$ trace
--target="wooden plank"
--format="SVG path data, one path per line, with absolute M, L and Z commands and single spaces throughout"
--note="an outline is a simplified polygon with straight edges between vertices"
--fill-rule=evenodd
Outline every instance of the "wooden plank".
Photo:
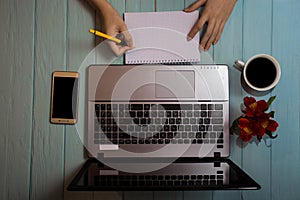
M 184 0 L 167 0 L 169 1 L 161 0 L 156 0 L 156 7 L 155 5 L 156 11 L 176 11 L 183 10 L 185 5 Z
M 140 0 L 126 0 L 126 12 L 153 12 L 155 7 L 154 6 L 154 0 L 146 0 L 148 1 Z
M 146 199 L 153 200 L 154 198 L 154 192 L 150 191 L 135 191 L 131 192 L 124 192 L 124 195 L 123 200 L 141 200 L 139 199 L 148 200 Z
M 271 45 L 272 25 L 272 0 L 261 1 L 259 0 L 253 0 L 251 1 L 244 1 L 244 10 L 243 37 L 243 59 L 246 60 L 255 54 L 262 53 L 271 54 Z M 268 199 L 271 194 L 271 190 L 270 163 L 271 148 L 266 146 L 264 142 L 258 144 L 253 142 L 246 144 L 243 148 L 243 158 L 242 163 L 244 170 L 250 174 L 262 187 L 262 189 L 258 191 L 247 191 L 243 192 L 244 198 L 249 199 Z M 258 99 L 268 99 L 269 95 L 257 98 Z M 244 96 L 250 94 L 244 93 L 243 97 Z
M 79 71 L 80 75 L 80 84 L 85 83 L 85 74 L 82 72 L 86 71 L 83 69 L 79 69 L 80 66 L 84 68 L 88 66 L 81 66 L 81 64 L 83 61 L 94 47 L 95 45 L 95 41 L 94 36 L 88 33 L 89 29 L 94 27 L 95 19 L 95 11 L 90 5 L 83 1 L 68 1 L 68 25 L 67 30 L 68 38 L 67 61 L 67 71 Z M 64 179 L 65 186 L 64 195 L 64 199 L 80 200 L 81 199 L 93 199 L 93 192 L 77 192 L 67 191 L 66 188 L 71 181 L 75 175 L 81 168 L 86 159 L 84 155 L 84 142 L 82 140 L 84 133 L 79 133 L 80 129 L 76 129 L 77 125 L 75 126 L 67 126 L 66 131 L 65 154 L 65 175 Z M 81 89 L 86 87 L 81 87 L 79 91 L 79 102 L 82 103 L 85 101 L 85 90 Z M 84 116 L 80 115 L 78 120 L 84 120 Z
M 66 69 L 66 1 L 56 0 L 49 1 L 45 0 L 36 1 L 36 46 L 35 67 L 34 98 L 33 119 L 34 123 L 33 130 L 32 157 L 32 166 L 31 189 L 30 193 L 31 199 L 63 199 L 64 166 L 64 155 L 65 129 L 65 125 L 54 125 L 49 123 L 49 114 L 51 87 L 51 75 L 53 71 Z
M 278 85 L 271 94 L 277 95 L 277 98 L 272 106 L 275 111 L 275 118 L 279 123 L 278 132 L 278 138 L 272 141 L 271 167 L 270 169 L 272 177 L 271 198 L 275 200 L 284 199 L 289 199 L 294 200 L 299 199 L 300 193 L 299 187 L 300 183 L 300 159 L 299 154 L 300 150 L 299 121 L 300 118 L 299 113 L 300 110 L 299 105 L 300 93 L 299 89 L 300 81 L 300 70 L 299 66 L 300 60 L 299 51 L 300 37 L 299 39 L 300 29 L 299 19 L 300 15 L 299 11 L 300 5 L 300 1 L 296 0 L 286 0 L 288 1 L 273 0 L 273 21 L 272 54 L 278 60 L 281 65 L 282 71 L 281 79 Z
M 199 199 L 203 200 L 205 199 L 209 200 L 213 199 L 213 192 L 211 191 L 184 191 L 183 194 L 184 195 L 183 198 L 185 200 L 192 200 Z
M 157 200 L 183 200 L 184 198 L 184 192 L 182 191 L 155 191 L 154 194 L 154 198 L 152 199 Z
M 239 106 L 242 101 L 242 89 L 240 84 L 240 72 L 233 67 L 234 60 L 242 58 L 243 46 L 242 47 L 243 41 L 242 33 L 243 15 L 243 1 L 238 1 L 236 4 L 234 9 L 224 28 L 221 38 L 218 43 L 214 48 L 214 59 L 215 63 L 223 63 L 228 65 L 229 69 L 229 82 L 230 88 L 229 92 L 230 100 L 230 126 L 234 119 L 238 117 L 241 113 Z M 241 166 L 242 150 L 237 144 L 238 136 L 236 135 L 230 135 L 230 159 L 234 161 L 237 165 Z M 237 199 L 237 200 L 241 198 L 241 191 L 216 191 L 213 195 L 213 199 Z
M 30 176 L 31 142 L 32 114 L 33 75 L 33 60 L 34 54 L 33 50 L 34 38 L 34 0 L 24 1 L 11 0 L 13 1 L 0 1 L 0 16 L 2 21 L 0 25 L 0 40 L 2 41 L 0 57 L 1 74 L 0 77 L 0 92 L 1 90 L 0 103 L 1 107 L 0 118 L 1 135 L 0 142 L 0 158 L 1 162 L 0 169 L 0 186 L 1 190 L 0 195 L 0 199 L 29 199 Z

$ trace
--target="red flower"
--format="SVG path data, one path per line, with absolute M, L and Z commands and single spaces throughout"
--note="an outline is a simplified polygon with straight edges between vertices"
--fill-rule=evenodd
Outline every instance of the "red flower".
M 244 100 L 244 104 L 246 107 L 245 112 L 246 116 L 251 117 L 260 116 L 267 108 L 267 102 L 263 100 L 257 101 L 252 97 L 245 97 Z
M 274 116 L 274 112 L 266 113 L 265 112 L 275 97 L 271 97 L 268 102 L 264 101 L 265 100 L 256 101 L 255 98 L 251 97 L 245 97 L 244 100 L 245 107 L 246 107 L 244 111 L 245 115 L 241 117 L 237 120 L 237 125 L 240 130 L 240 138 L 245 142 L 249 142 L 247 141 L 251 140 L 252 136 L 256 136 L 258 139 L 260 141 L 265 133 L 271 137 L 271 138 L 275 138 L 277 136 L 272 136 L 272 132 L 275 132 L 278 126 L 278 124 L 276 121 L 269 119 Z

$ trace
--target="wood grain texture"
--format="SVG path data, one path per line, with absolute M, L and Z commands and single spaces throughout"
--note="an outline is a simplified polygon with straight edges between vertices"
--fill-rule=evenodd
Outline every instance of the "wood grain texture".
M 67 1 L 55 0 L 52 1 L 40 0 L 36 2 L 36 35 L 35 46 L 36 52 L 34 80 L 34 88 L 33 129 L 32 158 L 32 166 L 31 189 L 30 193 L 31 199 L 63 199 L 64 167 L 65 130 L 65 125 L 55 125 L 49 123 L 50 100 L 51 90 L 51 76 L 53 71 L 60 70 L 66 70 L 66 11 Z
M 79 71 L 80 73 L 79 80 L 85 79 L 85 75 L 80 72 L 79 69 L 83 61 L 89 53 L 95 46 L 95 40 L 93 35 L 89 34 L 88 30 L 94 27 L 95 21 L 95 12 L 93 8 L 86 2 L 82 0 L 68 0 L 67 11 L 68 18 L 67 25 L 67 32 L 68 36 L 67 41 L 67 71 Z M 93 192 L 72 192 L 65 190 L 72 179 L 82 166 L 86 159 L 85 154 L 84 144 L 79 134 L 84 134 L 77 132 L 81 130 L 77 130 L 75 126 L 67 126 L 66 129 L 65 152 L 65 156 L 64 163 L 65 161 L 64 174 L 64 199 L 81 200 L 79 199 L 93 200 Z M 79 90 L 79 100 L 80 102 L 84 101 L 83 91 Z
M 261 1 L 257 0 L 253 0 L 251 1 L 244 1 L 243 32 L 243 60 L 246 61 L 251 57 L 256 54 L 262 53 L 271 54 L 271 49 L 272 21 L 272 0 Z M 255 141 L 243 146 L 243 156 L 242 165 L 246 172 L 247 172 L 257 181 L 261 184 L 262 188 L 261 190 L 248 192 L 248 191 L 243 192 L 243 197 L 246 199 L 268 199 L 271 194 L 271 178 L 270 169 L 271 165 L 270 161 L 271 151 L 270 147 L 267 147 L 264 142 L 257 144 Z M 256 98 L 259 99 L 266 99 L 270 96 L 266 95 L 268 96 Z M 249 94 L 243 92 L 243 96 L 249 96 Z M 257 168 L 262 169 L 257 172 Z
M 0 158 L 1 162 L 0 167 L 0 199 L 25 199 L 29 198 L 30 182 L 31 138 L 32 118 L 33 79 L 34 35 L 34 1 L 30 0 L 26 2 L 14 0 L 10 1 L 0 1 L 0 18 L 2 21 L 0 25 L 0 39 L 1 43 L 0 56 L 0 66 L 1 70 L 0 77 L 0 103 L 1 107 L 0 118 Z
M 300 77 L 300 56 L 299 51 L 300 37 L 300 25 L 299 21 L 300 13 L 297 11 L 300 7 L 300 2 L 296 0 L 280 1 L 282 0 L 273 0 L 272 54 L 276 57 L 281 65 L 282 71 L 282 76 L 280 82 L 273 92 L 277 97 L 272 107 L 275 111 L 275 118 L 279 123 L 278 132 L 278 138 L 272 142 L 271 163 L 272 185 L 270 198 L 277 200 L 284 198 L 294 200 L 299 199 L 300 193 L 298 185 L 300 185 L 300 143 L 299 124 L 300 116 L 299 101 L 300 97 L 299 93 Z
M 235 142 L 236 136 L 231 137 L 231 158 L 263 186 L 261 191 L 236 191 L 154 192 L 137 191 L 133 192 L 68 192 L 65 188 L 85 160 L 83 153 L 83 146 L 74 126 L 54 125 L 49 123 L 51 75 L 54 70 L 64 70 L 77 71 L 87 53 L 95 47 L 95 38 L 87 32 L 92 25 L 97 27 L 101 25 L 95 11 L 83 0 L 29 0 L 25 1 L 13 0 L 1 0 L 0 5 L 0 37 L 2 44 L 0 51 L 0 92 L 0 127 L 0 162 L 0 199 L 78 199 L 105 199 L 109 200 L 138 199 L 215 199 L 264 199 L 268 200 L 299 199 L 300 171 L 300 118 L 299 91 L 300 79 L 300 36 L 299 12 L 300 4 L 299 0 L 239 0 L 224 30 L 220 41 L 208 52 L 216 63 L 224 63 L 229 65 L 230 81 L 230 101 L 231 121 L 240 114 L 239 105 L 246 94 L 239 84 L 239 72 L 230 67 L 236 58 L 245 60 L 256 53 L 270 53 L 280 62 L 282 69 L 282 76 L 278 85 L 270 94 L 257 99 L 266 99 L 271 95 L 278 95 L 272 107 L 275 112 L 275 118 L 279 123 L 278 138 L 269 142 L 272 147 L 267 147 L 263 142 L 258 145 L 251 143 L 242 148 Z M 126 11 L 130 12 L 150 11 L 181 10 L 194 0 L 109 0 L 121 16 Z M 100 63 L 110 61 L 111 57 L 103 57 L 102 53 L 108 52 L 106 47 L 96 52 L 91 62 Z M 123 57 L 117 59 L 113 58 L 114 63 L 123 63 Z

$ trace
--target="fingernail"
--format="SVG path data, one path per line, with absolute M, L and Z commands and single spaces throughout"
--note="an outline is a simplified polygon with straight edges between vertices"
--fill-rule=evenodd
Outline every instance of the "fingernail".
M 204 51 L 204 49 L 200 44 L 199 49 L 200 52 Z
M 192 39 L 192 37 L 188 36 L 187 37 L 187 41 L 193 40 Z

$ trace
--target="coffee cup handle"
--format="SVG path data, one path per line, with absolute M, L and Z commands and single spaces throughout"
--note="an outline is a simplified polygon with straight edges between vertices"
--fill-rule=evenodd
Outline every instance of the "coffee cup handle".
M 235 61 L 233 66 L 237 69 L 242 72 L 245 65 L 245 63 L 244 62 L 240 60 L 237 60 Z

